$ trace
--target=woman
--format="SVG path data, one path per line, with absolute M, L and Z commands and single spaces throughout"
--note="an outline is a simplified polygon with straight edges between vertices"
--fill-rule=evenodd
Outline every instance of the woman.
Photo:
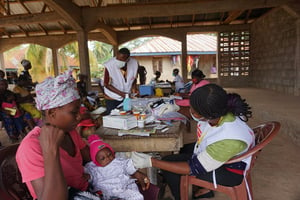
M 196 69 L 192 72 L 191 77 L 192 75 L 192 80 L 193 84 L 192 85 L 189 92 L 187 93 L 179 93 L 179 95 L 185 99 L 181 100 L 176 100 L 176 104 L 180 106 L 190 106 L 189 99 L 192 92 L 198 88 L 210 83 L 210 82 L 204 79 L 205 77 L 205 76 L 201 70 L 197 69 Z
M 89 154 L 89 148 L 76 131 L 74 130 L 80 120 L 80 116 L 79 112 L 80 106 L 80 97 L 77 90 L 75 81 L 71 75 L 71 69 L 55 78 L 50 77 L 36 86 L 36 98 L 37 108 L 42 111 L 44 125 L 41 127 L 36 127 L 24 138 L 19 147 L 16 156 L 16 160 L 21 173 L 23 182 L 25 182 L 31 194 L 34 199 L 47 199 L 64 200 L 68 199 L 68 186 L 72 187 L 71 191 L 77 190 L 86 191 L 88 187 L 88 175 L 84 173 L 83 164 L 91 160 Z
M 227 94 L 225 90 L 214 84 L 208 84 L 197 89 L 193 92 L 190 98 L 191 110 L 191 114 L 194 120 L 198 121 L 197 128 L 197 141 L 193 145 L 193 149 L 191 153 L 190 145 L 186 145 L 182 150 L 180 154 L 167 156 L 162 160 L 155 159 L 146 154 L 133 152 L 132 157 L 135 167 L 142 168 L 153 166 L 162 169 L 164 177 L 171 189 L 172 193 L 176 200 L 180 199 L 180 176 L 183 174 L 190 174 L 198 177 L 197 178 L 212 182 L 216 178 L 218 184 L 229 186 L 239 185 L 243 179 L 243 173 L 249 163 L 249 159 L 230 165 L 224 163 L 235 156 L 245 152 L 254 145 L 254 135 L 252 129 L 245 123 L 251 115 L 250 106 L 237 94 Z M 193 194 L 195 198 L 208 197 L 213 197 L 213 192 L 204 189 L 197 194 Z
M 15 119 L 11 112 L 11 111 L 0 108 L 0 115 L 4 125 L 6 132 L 9 137 L 10 141 L 13 143 L 18 142 L 19 136 L 20 134 L 25 133 L 25 130 L 24 130 L 27 125 L 26 121 L 24 120 L 32 120 L 30 115 L 28 114 L 23 115 Z M 15 97 L 16 94 L 9 90 L 8 89 L 8 84 L 6 79 L 0 79 L 0 102 L 1 104 L 6 101 L 7 97 L 11 96 Z
M 19 147 L 16 156 L 18 166 L 22 175 L 23 182 L 25 182 L 31 194 L 34 199 L 51 199 L 64 200 L 68 198 L 67 185 L 82 191 L 87 190 L 88 183 L 83 172 L 83 163 L 90 161 L 89 153 L 89 149 L 74 129 L 79 121 L 80 97 L 77 90 L 75 81 L 71 76 L 71 70 L 55 78 L 50 77 L 36 86 L 36 98 L 37 108 L 42 111 L 44 125 L 41 127 L 36 127 L 24 138 Z

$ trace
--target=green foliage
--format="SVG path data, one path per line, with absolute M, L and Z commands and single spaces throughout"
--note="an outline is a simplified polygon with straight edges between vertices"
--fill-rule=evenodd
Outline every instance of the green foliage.
M 53 74 L 53 67 L 51 50 L 39 45 L 35 44 L 28 44 L 24 45 L 20 45 L 8 51 L 12 51 L 29 47 L 24 58 L 30 60 L 32 64 L 31 74 L 34 81 L 41 81 L 48 76 Z M 96 41 L 89 41 L 88 43 L 91 78 L 103 78 L 104 74 L 104 68 L 103 63 L 112 58 L 113 52 L 113 47 L 112 45 Z M 62 62 L 61 66 L 59 66 L 61 71 L 67 70 L 70 65 L 69 58 L 75 59 L 76 63 L 79 63 L 78 42 L 73 42 L 64 46 L 58 50 L 58 57 L 60 57 Z M 154 37 L 145 37 L 130 41 L 120 46 L 120 47 L 126 47 L 131 50 L 139 46 L 145 42 L 150 40 Z
M 46 63 L 47 57 L 47 48 L 36 44 L 30 44 L 26 53 L 26 54 L 25 58 L 29 60 L 30 61 L 32 65 L 32 70 L 31 68 L 30 72 L 34 81 L 41 81 L 45 78 L 50 75 L 49 73 L 48 67 Z

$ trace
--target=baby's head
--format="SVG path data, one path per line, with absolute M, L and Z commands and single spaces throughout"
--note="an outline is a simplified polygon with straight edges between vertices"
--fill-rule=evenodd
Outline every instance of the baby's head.
M 98 166 L 103 167 L 109 164 L 115 157 L 115 153 L 111 146 L 103 141 L 99 136 L 94 134 L 95 135 L 91 135 L 88 137 L 88 141 L 90 145 L 90 156 L 93 162 Z

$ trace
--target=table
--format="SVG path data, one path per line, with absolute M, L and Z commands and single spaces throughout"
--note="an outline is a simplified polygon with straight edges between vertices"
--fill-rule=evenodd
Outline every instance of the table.
M 132 151 L 145 152 L 178 152 L 183 145 L 183 135 L 184 125 L 180 122 L 176 122 L 171 124 L 174 126 L 169 126 L 167 131 L 162 133 L 161 131 L 156 130 L 156 133 L 149 136 L 117 136 L 118 130 L 116 129 L 107 128 L 101 127 L 96 130 L 96 134 L 98 134 L 105 142 L 109 143 L 116 152 L 128 152 Z

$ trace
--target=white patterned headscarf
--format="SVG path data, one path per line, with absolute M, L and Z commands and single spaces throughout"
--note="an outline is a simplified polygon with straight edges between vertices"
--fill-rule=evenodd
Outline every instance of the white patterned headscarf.
M 62 106 L 72 102 L 80 98 L 77 88 L 75 80 L 72 76 L 72 70 L 67 70 L 67 71 L 60 75 L 54 78 L 55 77 L 49 77 L 46 79 L 41 83 L 36 85 L 35 92 L 36 90 L 36 104 L 38 109 L 41 110 L 45 110 Z

